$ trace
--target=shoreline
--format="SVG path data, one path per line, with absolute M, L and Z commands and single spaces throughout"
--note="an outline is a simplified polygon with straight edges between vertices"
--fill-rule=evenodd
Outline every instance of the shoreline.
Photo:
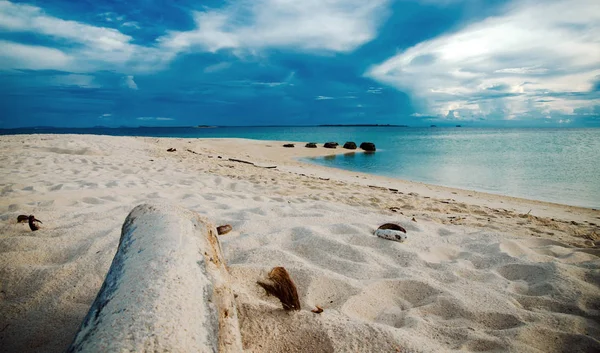
M 292 141 L 262 140 L 239 138 L 172 138 L 186 142 L 191 142 L 214 153 L 229 154 L 235 154 L 237 148 L 244 149 L 244 156 L 265 163 L 279 163 L 285 170 L 299 174 L 306 174 L 321 178 L 328 178 L 346 182 L 350 182 L 365 186 L 371 186 L 402 191 L 415 192 L 426 197 L 444 199 L 454 199 L 458 202 L 470 202 L 482 206 L 498 207 L 503 208 L 509 207 L 520 213 L 526 213 L 531 210 L 530 214 L 543 217 L 552 216 L 574 217 L 578 220 L 584 220 L 591 216 L 600 216 L 600 210 L 591 208 L 531 199 L 433 184 L 353 171 L 306 162 L 298 159 L 303 158 L 323 157 L 351 153 L 364 153 L 359 150 L 352 151 L 340 148 L 332 149 L 326 149 L 322 147 L 322 142 L 317 149 L 310 149 L 303 146 L 306 142 Z M 282 144 L 292 143 L 300 145 L 293 148 L 284 148 Z M 150 140 L 153 138 L 137 137 Z
M 498 230 L 510 228 L 512 233 L 524 236 L 544 237 L 568 243 L 575 246 L 594 247 L 596 241 L 600 241 L 600 211 L 587 208 L 519 198 L 421 183 L 351 171 L 302 162 L 296 159 L 348 153 L 345 149 L 303 148 L 304 142 L 245 139 L 241 138 L 170 138 L 165 140 L 143 137 L 134 138 L 157 144 L 164 150 L 170 147 L 175 147 L 184 152 L 186 157 L 205 157 L 210 160 L 221 155 L 225 160 L 229 158 L 238 158 L 268 165 L 277 165 L 275 170 L 294 175 L 288 182 L 292 188 L 298 177 L 309 179 L 321 184 L 326 190 L 328 184 L 334 187 L 344 184 L 349 188 L 361 188 L 360 193 L 374 194 L 377 201 L 372 202 L 369 197 L 359 197 L 355 199 L 338 199 L 338 201 L 353 205 L 367 205 L 385 211 L 392 209 L 403 214 L 423 218 L 444 224 L 458 224 Z M 231 177 L 236 177 L 229 168 L 249 168 L 237 163 L 222 169 L 212 169 L 211 172 Z M 190 147 L 202 152 L 198 156 L 184 151 Z M 294 143 L 302 147 L 288 148 L 282 146 L 288 143 Z M 160 157 L 173 157 L 169 152 L 161 153 Z M 270 183 L 268 175 L 263 178 L 266 186 Z

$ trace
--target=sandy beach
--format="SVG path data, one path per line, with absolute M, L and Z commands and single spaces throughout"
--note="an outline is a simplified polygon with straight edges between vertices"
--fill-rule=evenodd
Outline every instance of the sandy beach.
M 0 138 L 0 352 L 62 352 L 68 347 L 102 284 L 116 250 L 123 221 L 132 208 L 146 202 L 169 202 L 197 212 L 219 225 L 230 224 L 234 230 L 220 238 L 236 295 L 244 351 L 251 352 L 600 352 L 600 211 L 392 179 L 297 162 L 298 158 L 349 152 L 341 149 L 307 148 L 298 141 L 295 148 L 281 147 L 286 141 L 121 137 L 85 135 L 13 135 Z M 279 302 L 255 283 L 277 265 L 288 269 L 298 288 L 302 311 L 284 313 Z M 400 243 L 378 238 L 372 234 L 379 225 L 394 221 L 407 229 L 407 242 Z M 17 224 L 17 216 L 33 214 L 43 222 L 41 230 L 32 233 L 26 223 Z M 320 315 L 311 312 L 317 305 L 325 309 Z

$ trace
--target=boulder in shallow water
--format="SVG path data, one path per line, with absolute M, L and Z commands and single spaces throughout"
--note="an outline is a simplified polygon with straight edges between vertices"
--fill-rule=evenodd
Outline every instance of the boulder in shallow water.
M 361 142 L 360 148 L 364 150 L 365 151 L 372 152 L 376 151 L 376 147 L 374 143 L 368 142 L 363 142 L 362 144 Z
M 331 148 L 335 149 L 339 144 L 336 142 L 326 142 L 324 145 L 325 148 Z
M 353 150 L 357 149 L 357 146 L 355 142 L 354 142 L 349 141 L 345 143 L 343 147 L 345 149 L 349 149 Z

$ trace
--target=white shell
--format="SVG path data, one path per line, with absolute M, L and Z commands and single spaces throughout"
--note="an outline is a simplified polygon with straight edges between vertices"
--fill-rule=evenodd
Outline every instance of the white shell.
M 375 231 L 375 235 L 381 238 L 394 241 L 403 242 L 407 239 L 407 235 L 401 231 L 389 229 L 378 229 Z

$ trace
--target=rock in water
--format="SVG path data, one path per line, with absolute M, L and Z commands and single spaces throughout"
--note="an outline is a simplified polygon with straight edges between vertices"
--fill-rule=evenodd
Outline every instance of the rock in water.
M 364 150 L 365 151 L 373 152 L 376 151 L 376 147 L 374 143 L 368 142 L 363 142 L 362 144 L 361 142 L 360 148 Z
M 349 149 L 353 150 L 357 149 L 357 146 L 355 142 L 354 142 L 349 141 L 345 143 L 343 147 L 345 149 Z
M 271 283 L 257 282 L 260 286 L 264 288 L 268 294 L 275 296 L 281 301 L 283 307 L 285 311 L 296 310 L 300 310 L 301 308 L 296 287 L 285 267 L 276 267 L 271 270 L 268 277 Z
M 309 143 L 308 143 L 304 146 L 307 148 L 317 148 L 317 147 L 316 143 L 311 142 Z
M 331 148 L 335 149 L 339 144 L 336 142 L 326 142 L 324 145 L 325 148 Z

